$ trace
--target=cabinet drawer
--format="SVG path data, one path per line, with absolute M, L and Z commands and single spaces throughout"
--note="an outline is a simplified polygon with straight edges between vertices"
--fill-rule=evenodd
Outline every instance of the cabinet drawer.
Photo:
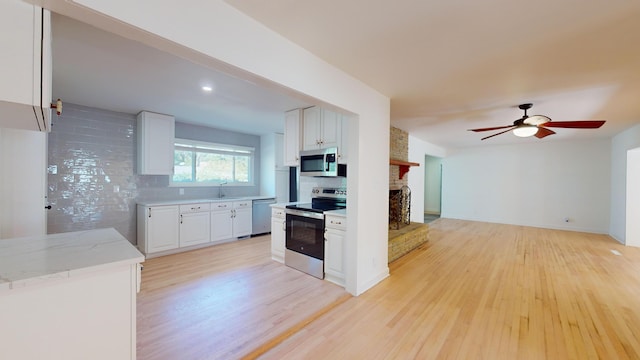
M 247 208 L 251 208 L 252 206 L 252 202 L 251 200 L 248 200 L 244 201 L 239 201 L 233 202 L 233 207 L 234 209 Z
M 346 230 L 346 219 L 345 217 L 337 216 L 326 215 L 325 218 L 325 227 L 328 228 L 343 230 Z
M 285 210 L 280 208 L 272 208 L 272 217 L 278 218 L 282 218 L 284 219 L 286 217 L 285 212 Z
M 180 205 L 180 212 L 181 214 L 198 212 L 206 212 L 210 210 L 210 204 L 208 203 L 198 203 L 194 204 L 186 204 Z
M 216 211 L 229 210 L 233 208 L 233 203 L 231 202 L 215 202 L 210 204 L 211 206 L 211 211 Z

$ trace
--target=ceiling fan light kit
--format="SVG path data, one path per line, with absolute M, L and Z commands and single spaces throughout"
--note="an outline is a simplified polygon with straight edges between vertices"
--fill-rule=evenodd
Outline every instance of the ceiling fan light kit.
M 540 139 L 556 133 L 547 127 L 583 129 L 593 129 L 601 127 L 606 122 L 603 120 L 561 121 L 553 123 L 549 117 L 542 115 L 536 115 L 528 116 L 526 111 L 534 105 L 530 103 L 526 103 L 518 106 L 524 113 L 523 117 L 513 122 L 513 125 L 502 126 L 485 128 L 471 129 L 469 131 L 479 132 L 497 130 L 504 130 L 495 134 L 481 138 L 484 140 L 511 131 L 518 137 L 526 137 L 535 136 Z
M 537 126 L 533 125 L 523 125 L 514 129 L 513 128 L 513 133 L 515 136 L 522 137 L 529 137 L 535 135 L 538 131 L 538 130 Z

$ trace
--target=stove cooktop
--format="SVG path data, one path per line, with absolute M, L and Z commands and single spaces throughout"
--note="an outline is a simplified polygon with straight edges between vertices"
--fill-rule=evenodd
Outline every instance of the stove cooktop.
M 346 208 L 346 204 L 334 203 L 302 203 L 304 204 L 288 205 L 285 208 L 294 209 L 322 213 L 325 211 L 342 209 Z
M 287 205 L 286 208 L 319 213 L 323 213 L 325 211 L 342 209 L 346 208 L 346 188 L 321 188 L 317 187 L 312 189 L 312 196 L 311 203 L 305 203 L 293 205 Z

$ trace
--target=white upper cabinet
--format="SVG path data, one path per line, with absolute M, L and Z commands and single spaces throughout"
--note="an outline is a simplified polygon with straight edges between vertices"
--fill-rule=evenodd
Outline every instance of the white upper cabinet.
M 51 31 L 50 12 L 39 7 L 20 0 L 5 0 L 0 3 L 0 10 L 2 17 L 0 24 L 0 45 L 2 49 L 2 64 L 0 71 L 0 127 L 42 131 L 50 131 L 51 113 L 51 78 L 52 74 L 51 59 Z
M 137 164 L 138 174 L 149 175 L 173 175 L 174 149 L 174 143 L 175 121 L 173 116 L 143 111 L 137 115 L 137 141 L 138 153 Z
M 294 167 L 299 165 L 300 138 L 301 134 L 300 135 L 302 113 L 302 109 L 295 109 L 285 113 L 284 143 L 283 145 L 284 151 L 284 166 L 290 166 Z
M 321 111 L 319 107 L 312 107 L 310 108 L 304 109 L 303 116 L 303 121 L 302 150 L 307 150 L 316 149 L 320 148 L 320 135 Z
M 303 121 L 303 150 L 310 150 L 340 146 L 340 136 L 342 128 L 342 116 L 335 112 L 318 107 L 304 108 Z

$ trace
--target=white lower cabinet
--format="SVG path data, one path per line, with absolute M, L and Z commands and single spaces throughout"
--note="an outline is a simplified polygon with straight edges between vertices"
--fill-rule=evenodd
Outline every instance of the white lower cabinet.
M 167 206 L 146 206 L 138 205 L 138 227 L 137 231 L 138 247 L 144 254 L 149 254 L 176 249 L 180 246 L 179 235 L 179 206 L 175 205 Z
M 190 246 L 207 243 L 210 241 L 210 204 L 206 203 L 201 204 L 194 204 L 180 205 L 180 228 L 179 241 L 180 247 Z
M 252 201 L 239 201 L 233 202 L 233 236 L 234 238 L 247 236 L 251 235 L 252 229 Z
M 211 204 L 211 241 L 216 242 L 233 238 L 233 224 L 232 213 L 233 203 L 231 202 L 219 202 Z
M 346 218 L 341 216 L 327 215 L 325 217 L 325 256 L 324 263 L 325 279 L 342 286 L 345 286 L 345 276 L 344 272 L 345 268 L 344 256 L 346 248 Z
M 286 217 L 284 209 L 280 208 L 272 208 L 271 227 L 271 251 L 272 259 L 281 263 L 284 263 L 285 242 L 286 230 Z
M 252 200 L 237 200 L 235 201 L 211 202 L 203 202 L 175 205 L 138 205 L 138 248 L 148 257 L 158 256 L 206 246 L 216 243 L 224 242 L 252 235 Z
M 222 241 L 251 235 L 252 229 L 252 200 L 245 201 L 219 202 L 211 204 L 211 241 Z

